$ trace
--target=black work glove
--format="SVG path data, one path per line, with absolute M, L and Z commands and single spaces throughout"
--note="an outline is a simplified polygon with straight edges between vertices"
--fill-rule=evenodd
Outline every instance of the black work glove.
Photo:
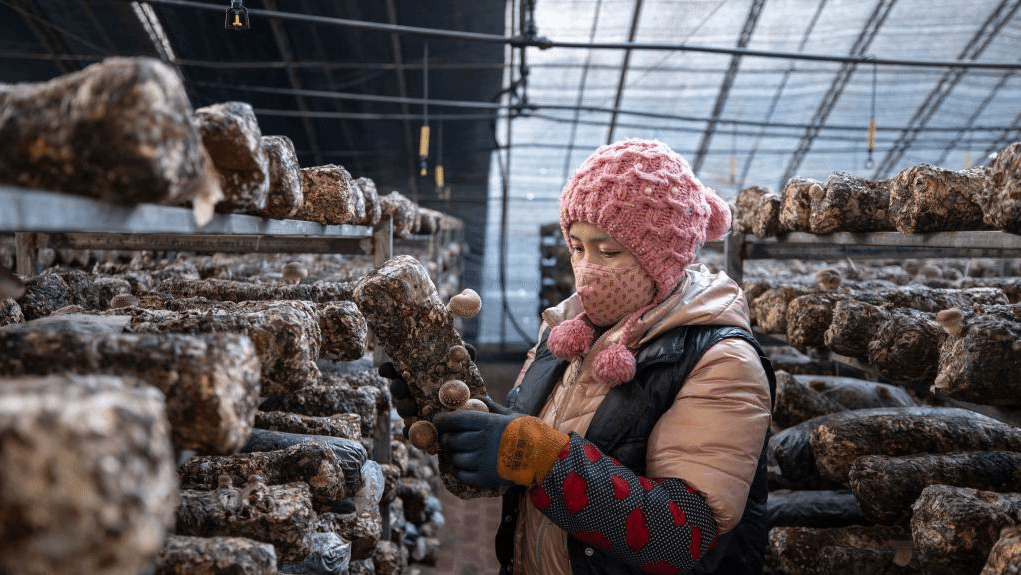
M 488 395 L 478 398 L 485 403 L 490 413 L 502 415 L 519 416 L 524 414 L 515 411 L 499 403 L 489 396 Z
M 418 412 L 417 403 L 407 383 L 400 375 L 392 362 L 389 361 L 379 364 L 378 371 L 379 375 L 390 380 L 389 387 L 394 407 L 398 414 L 403 418 L 416 416 Z M 474 361 L 476 357 L 477 351 L 475 347 L 466 343 L 465 346 L 469 354 L 470 359 Z
M 392 399 L 393 405 L 398 414 L 403 418 L 411 417 L 417 414 L 417 404 L 406 381 L 400 375 L 392 362 L 387 361 L 381 364 L 378 368 L 379 375 L 390 380 L 388 385 Z

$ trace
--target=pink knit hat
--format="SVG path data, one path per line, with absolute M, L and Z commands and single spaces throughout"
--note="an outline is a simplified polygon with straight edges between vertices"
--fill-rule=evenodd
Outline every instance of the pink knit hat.
M 593 361 L 593 374 L 603 383 L 620 384 L 634 376 L 635 358 L 625 345 L 632 324 L 647 310 L 666 299 L 684 276 L 686 267 L 695 259 L 705 242 L 723 238 L 731 228 L 730 208 L 715 192 L 701 183 L 684 159 L 665 144 L 655 140 L 628 139 L 599 148 L 585 160 L 563 188 L 560 201 L 560 224 L 567 243 L 571 246 L 569 228 L 574 222 L 581 221 L 597 226 L 626 248 L 656 284 L 656 292 L 651 303 L 630 316 L 619 341 L 601 352 Z M 581 316 L 564 322 L 552 329 L 548 342 L 549 350 L 562 359 L 576 359 L 587 350 L 592 341 L 592 331 Z

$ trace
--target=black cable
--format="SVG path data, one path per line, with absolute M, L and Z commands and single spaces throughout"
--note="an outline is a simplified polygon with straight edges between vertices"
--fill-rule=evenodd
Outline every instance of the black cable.
M 258 9 L 247 9 L 250 15 L 390 33 L 398 33 L 488 43 L 502 43 L 518 48 L 536 47 L 541 49 L 564 48 L 617 50 L 660 50 L 794 60 L 841 63 L 859 63 L 872 62 L 881 66 L 1021 70 L 1021 62 L 986 62 L 955 60 L 919 60 L 888 58 L 871 58 L 836 55 L 812 54 L 743 48 L 702 46 L 684 44 L 617 42 L 573 42 L 555 41 L 539 37 L 531 38 L 523 36 L 507 37 L 499 35 L 399 25 Z M 146 0 L 150 3 L 208 10 L 222 11 L 222 4 L 208 4 L 186 0 Z
M 530 117 L 559 121 L 574 121 L 541 114 L 540 111 L 555 111 L 609 113 L 613 110 L 607 107 L 532 103 L 507 107 L 489 102 L 454 100 L 428 100 L 431 105 L 438 106 L 491 109 L 499 113 L 508 113 L 512 115 L 524 114 Z M 422 98 L 400 97 L 325 91 L 239 85 L 229 86 L 205 82 L 191 82 L 192 85 L 218 87 L 260 93 L 354 100 L 387 103 L 422 103 Z M 421 114 L 369 113 L 310 112 L 309 117 L 344 119 L 373 119 L 384 120 L 421 118 Z M 810 124 L 766 121 L 742 120 L 721 118 L 718 123 L 738 126 L 798 130 L 806 129 Z M 619 114 L 655 119 L 671 120 L 701 124 L 707 121 L 706 117 L 693 116 L 622 109 Z M 973 126 L 928 126 L 917 128 L 921 132 L 1002 131 L 1006 127 L 977 125 Z M 494 114 L 450 114 L 442 117 L 451 120 L 475 120 L 492 118 Z M 860 132 L 861 125 L 826 124 L 820 130 L 854 132 Z M 303 114 L 298 111 L 262 109 L 266 115 L 297 116 Z M 908 128 L 900 126 L 886 126 L 876 131 L 901 131 Z M 605 125 L 605 123 L 580 120 L 577 122 L 592 125 Z M 656 124 L 650 127 L 661 129 L 676 129 Z M 631 127 L 644 127 L 639 124 L 631 124 Z
M 722 119 L 717 121 L 722 124 L 774 128 L 782 128 L 796 130 L 802 130 L 812 125 L 801 123 L 767 122 L 750 120 Z M 683 121 L 697 123 L 703 123 L 710 118 L 630 110 L 620 110 L 619 113 L 646 118 Z M 574 111 L 575 106 L 553 104 L 531 103 L 530 108 L 535 110 Z M 858 125 L 828 124 L 824 126 L 817 126 L 818 129 L 860 132 L 862 127 Z M 936 126 L 932 127 L 919 128 L 920 131 L 947 132 L 954 132 L 963 130 L 962 126 L 951 127 L 944 127 Z M 607 107 L 589 106 L 582 106 L 583 111 L 598 113 L 611 113 L 612 109 Z M 1005 128 L 1002 126 L 974 126 L 965 129 L 980 131 L 997 131 Z M 905 129 L 901 127 L 888 127 L 883 130 L 893 131 Z
M 99 54 L 113 55 L 114 53 L 60 26 L 47 19 L 36 16 L 17 6 L 6 0 L 0 0 L 0 2 L 18 13 L 25 19 L 31 19 L 39 24 L 59 33 L 80 43 L 87 47 L 92 48 Z
M 525 343 L 530 346 L 533 342 L 533 337 L 527 334 L 523 328 L 519 325 L 509 305 L 507 297 L 507 280 L 506 276 L 507 266 L 508 206 L 509 207 L 511 144 L 513 114 L 508 114 L 506 118 L 507 132 L 507 142 L 506 147 L 500 145 L 497 134 L 497 128 L 495 120 L 491 125 L 493 138 L 500 171 L 502 196 L 501 201 L 501 217 L 498 252 L 499 256 L 499 279 L 501 298 L 501 307 L 503 318 L 509 319 L 512 326 Z M 522 66 L 520 71 L 521 75 L 517 80 L 512 80 L 508 88 L 500 91 L 493 99 L 497 100 L 507 95 L 509 103 L 517 94 L 517 90 L 525 85 L 527 70 Z M 512 30 L 514 27 L 516 14 L 512 6 Z M 501 333 L 501 346 L 505 343 L 504 333 Z M 514 63 L 514 50 L 511 49 L 511 63 Z M 507 157 L 505 162 L 502 150 L 506 150 Z M 510 69 L 512 76 L 514 69 L 513 64 Z M 502 320 L 501 327 L 506 324 Z
M 267 86 L 257 86 L 241 84 L 225 86 L 231 89 L 259 93 L 294 96 L 302 96 L 329 99 L 366 101 L 384 103 L 399 103 L 420 104 L 427 103 L 427 105 L 445 107 L 474 108 L 499 110 L 501 105 L 478 101 L 452 100 L 412 97 L 384 96 L 381 95 L 308 89 L 280 88 Z M 219 87 L 217 83 L 198 81 L 194 81 L 190 83 L 195 86 L 212 87 Z M 424 115 L 428 116 L 427 110 Z
M 367 113 L 347 112 L 286 110 L 263 108 L 255 108 L 254 112 L 258 115 L 286 117 L 302 117 L 324 119 L 371 120 L 422 120 L 422 113 Z M 445 114 L 441 115 L 431 114 L 431 119 L 450 121 L 480 121 L 493 119 L 496 114 Z

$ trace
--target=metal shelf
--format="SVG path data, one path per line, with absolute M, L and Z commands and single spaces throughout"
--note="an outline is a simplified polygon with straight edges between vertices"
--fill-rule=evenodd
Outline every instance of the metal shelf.
M 41 240 L 37 234 L 46 234 L 46 246 L 76 249 L 108 249 L 251 253 L 341 253 L 373 255 L 377 266 L 393 255 L 392 221 L 387 218 L 375 227 L 350 225 L 327 225 L 302 220 L 274 219 L 242 214 L 215 214 L 207 224 L 198 226 L 191 208 L 150 204 L 132 206 L 118 205 L 86 197 L 0 185 L 0 232 L 15 232 L 18 242 L 18 273 L 25 276 L 34 275 L 33 255 Z
M 843 232 L 821 235 L 799 232 L 791 232 L 772 238 L 759 238 L 751 234 L 733 233 L 724 240 L 724 248 L 727 274 L 740 284 L 743 280 L 743 264 L 746 259 L 773 259 L 836 260 L 848 257 L 865 258 L 894 258 L 911 257 L 922 258 L 1021 257 L 1021 235 L 1000 231 L 959 231 L 911 234 L 896 232 L 853 233 Z M 825 358 L 882 381 L 886 381 L 875 368 L 857 359 L 840 355 L 827 350 Z M 787 341 L 783 334 L 767 334 L 772 340 Z
M 822 235 L 799 232 L 783 234 L 775 238 L 760 238 L 749 234 L 733 233 L 724 241 L 728 275 L 740 283 L 743 279 L 743 261 L 750 259 L 841 259 L 847 257 L 870 258 L 890 258 L 909 257 L 930 258 L 1021 257 L 1021 236 L 1001 231 L 962 231 L 916 234 L 905 234 L 897 232 L 850 233 L 844 232 Z
M 85 197 L 0 185 L 0 231 L 124 233 L 122 234 L 173 234 L 289 236 L 348 237 L 372 237 L 372 228 L 367 226 L 341 225 L 327 225 L 301 220 L 272 219 L 242 214 L 215 214 L 210 222 L 203 226 L 197 226 L 191 208 L 150 204 L 131 206 L 118 205 Z

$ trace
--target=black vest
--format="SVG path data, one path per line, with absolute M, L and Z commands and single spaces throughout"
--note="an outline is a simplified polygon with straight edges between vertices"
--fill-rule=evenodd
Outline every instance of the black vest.
M 597 409 L 585 438 L 639 475 L 644 475 L 648 436 L 656 423 L 671 405 L 691 370 L 710 346 L 726 338 L 738 338 L 749 342 L 757 350 L 769 380 L 771 397 L 775 392 L 775 377 L 770 362 L 754 337 L 744 329 L 727 326 L 682 326 L 665 333 L 641 349 L 637 357 L 635 377 L 629 382 L 612 388 Z M 697 563 L 694 573 L 747 574 L 760 573 L 767 540 L 766 502 L 768 489 L 766 471 L 767 433 L 744 513 L 736 528 L 719 538 L 714 548 Z M 545 339 L 537 347 L 536 355 L 521 384 L 509 393 L 507 404 L 512 410 L 536 416 L 570 363 L 549 353 Z M 568 548 L 573 574 L 639 574 L 639 570 L 568 536 Z M 502 518 L 496 537 L 496 555 L 502 567 L 500 573 L 511 573 L 514 535 L 523 488 L 517 487 L 508 491 L 503 500 Z

